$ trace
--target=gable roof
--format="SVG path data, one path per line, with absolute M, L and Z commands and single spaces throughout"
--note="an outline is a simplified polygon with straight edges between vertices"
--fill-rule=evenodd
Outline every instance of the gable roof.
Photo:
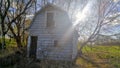
M 30 26 L 25 30 L 29 30 L 31 27 L 35 18 L 36 18 L 36 16 L 42 12 L 46 11 L 48 7 L 49 8 L 56 10 L 62 11 L 68 13 L 66 11 L 57 6 L 50 3 L 49 3 L 47 4 L 41 8 L 38 12 L 35 13 L 33 18 L 30 24 Z
M 67 12 L 56 5 L 49 3 L 47 4 L 40 9 L 37 13 L 39 13 L 43 11 L 46 11 L 47 8 L 49 8 L 61 11 L 65 12 Z

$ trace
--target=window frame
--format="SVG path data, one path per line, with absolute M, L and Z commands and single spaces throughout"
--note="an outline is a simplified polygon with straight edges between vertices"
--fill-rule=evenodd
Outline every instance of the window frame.
M 52 28 L 56 27 L 55 18 L 55 13 L 56 15 L 55 11 L 46 11 L 45 14 L 45 24 L 46 22 L 45 27 L 48 28 L 50 27 L 47 27 L 47 13 L 53 13 L 53 18 L 54 24 Z
M 55 40 L 53 41 L 54 45 L 53 43 L 54 47 L 58 46 L 58 40 Z

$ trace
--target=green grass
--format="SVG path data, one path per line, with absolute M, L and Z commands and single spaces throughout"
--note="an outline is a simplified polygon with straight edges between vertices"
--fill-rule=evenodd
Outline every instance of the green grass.
M 97 46 L 98 45 L 92 46 L 86 45 L 88 46 L 86 46 L 82 49 L 84 57 L 83 55 L 83 57 L 87 58 L 87 59 L 83 59 L 82 57 L 77 57 L 76 61 L 73 66 L 71 63 L 62 62 L 50 61 L 49 62 L 43 61 L 37 62 L 33 62 L 29 65 L 26 65 L 26 68 L 35 68 L 33 67 L 40 68 L 98 68 L 99 65 L 99 68 L 120 68 L 120 46 L 115 45 L 111 46 L 112 45 L 108 46 L 107 45 L 105 46 L 101 45 Z M 15 41 L 16 40 L 12 40 L 10 43 L 9 40 L 6 40 L 6 45 L 7 43 L 6 49 L 2 51 L 0 51 L 0 58 L 2 57 L 9 56 L 11 54 L 15 53 L 16 49 L 17 51 L 17 47 Z M 21 64 L 20 62 L 18 66 L 21 67 L 28 63 L 28 61 L 26 57 L 23 57 L 19 60 L 21 60 Z M 14 66 L 10 68 L 12 68 L 18 64 L 14 64 L 16 65 L 12 65 Z M 88 59 L 89 59 L 90 60 L 86 60 Z M 9 68 L 11 67 L 6 67 Z
M 83 51 L 83 54 L 89 58 L 90 59 L 92 59 L 90 60 L 98 64 L 100 67 L 105 68 L 110 68 L 108 67 L 113 68 L 120 68 L 120 46 L 114 46 L 116 45 L 112 46 L 104 46 L 100 45 L 102 46 L 98 45 L 100 46 L 85 46 L 82 51 Z M 82 63 L 82 61 L 78 61 L 81 63 Z M 90 68 L 92 67 L 88 67 L 86 68 Z M 78 60 L 81 58 L 77 59 Z
M 7 39 L 5 40 L 6 44 L 6 49 L 2 50 L 3 49 L 0 49 L 0 58 L 3 57 L 7 56 L 14 53 L 17 49 L 17 47 L 16 43 L 14 39 L 11 39 L 11 42 L 10 39 Z M 0 38 L 0 42 L 1 44 L 1 39 Z M 1 47 L 1 45 L 0 46 Z
M 43 63 L 41 60 L 41 63 L 32 63 L 31 65 L 35 67 L 36 66 L 38 66 L 38 68 L 43 68 L 41 67 L 45 68 L 49 68 L 47 67 L 52 68 L 120 68 L 120 47 L 118 46 L 95 46 L 89 47 L 91 46 L 87 46 L 83 48 L 83 53 L 84 51 L 83 55 L 84 55 L 83 57 L 79 57 L 77 58 L 75 63 L 73 64 L 75 65 L 73 65 L 69 63 L 59 62 L 52 61 L 48 62 L 43 61 Z M 31 68 L 31 67 L 32 66 L 28 67 Z

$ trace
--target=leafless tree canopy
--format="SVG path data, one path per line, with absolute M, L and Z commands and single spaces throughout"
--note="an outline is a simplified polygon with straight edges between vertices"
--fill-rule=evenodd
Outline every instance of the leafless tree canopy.
M 58 6 L 67 11 L 68 11 L 70 17 L 73 23 L 73 24 L 77 22 L 74 21 L 78 20 L 77 23 L 76 27 L 78 30 L 79 35 L 80 33 L 80 38 L 83 38 L 84 40 L 84 41 L 81 45 L 80 51 L 88 42 L 94 42 L 96 38 L 99 34 L 100 33 L 102 28 L 107 25 L 112 23 L 117 20 L 118 21 L 119 21 L 118 16 L 119 18 L 119 7 L 120 1 L 118 0 L 84 0 L 0 0 L 0 17 L 1 27 L 2 43 L 3 43 L 2 46 L 4 49 L 5 41 L 5 36 L 8 32 L 11 33 L 14 38 L 15 38 L 19 48 L 20 46 L 21 48 L 21 43 L 20 43 L 22 38 L 24 38 L 24 36 L 23 36 L 25 32 L 24 30 L 25 28 L 25 19 L 27 14 L 33 14 L 35 13 L 45 5 L 49 3 L 52 3 Z M 84 14 L 86 14 L 85 19 L 82 19 L 83 16 L 84 18 Z M 76 19 L 76 15 L 79 15 L 79 17 L 77 18 Z M 85 9 L 86 13 L 82 13 Z M 81 11 L 81 15 L 78 14 L 80 14 Z M 14 28 L 13 26 L 14 24 Z

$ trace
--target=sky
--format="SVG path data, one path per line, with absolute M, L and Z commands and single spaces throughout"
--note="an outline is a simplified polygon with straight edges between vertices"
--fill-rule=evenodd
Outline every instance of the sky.
M 69 12 L 69 16 L 70 15 L 73 9 L 73 8 L 77 8 L 74 10 L 75 12 L 72 18 L 75 18 L 71 21 L 73 22 L 73 27 L 74 27 L 78 26 L 79 28 L 78 27 L 80 35 L 82 36 L 85 35 L 83 36 L 88 36 L 89 37 L 94 30 L 94 29 L 96 25 L 97 19 L 97 8 L 96 10 L 97 4 L 98 6 L 97 0 L 85 0 L 87 1 L 83 0 L 80 0 L 75 7 L 72 6 Z M 105 30 L 110 29 L 112 29 L 112 31 L 115 31 L 111 33 L 115 33 L 119 31 L 116 30 L 119 29 L 119 27 L 117 27 L 117 29 L 115 28 L 116 26 L 113 28 L 113 26 L 109 26 L 109 28 L 107 27 L 104 28 Z M 37 0 L 37 5 L 38 3 L 37 8 L 38 11 L 40 9 L 40 5 L 39 5 L 41 0 Z M 116 8 L 117 8 L 117 9 L 120 13 L 120 1 L 119 3 Z M 107 32 L 110 30 L 106 31 L 102 30 L 101 32 L 103 32 L 105 34 L 109 34 L 110 32 Z M 116 1 L 118 0 L 114 0 L 115 2 L 114 3 L 118 2 Z M 64 7 L 57 5 L 58 6 L 62 8 Z M 30 15 L 27 17 L 32 16 L 34 15 Z M 74 5 L 74 3 L 71 4 Z

